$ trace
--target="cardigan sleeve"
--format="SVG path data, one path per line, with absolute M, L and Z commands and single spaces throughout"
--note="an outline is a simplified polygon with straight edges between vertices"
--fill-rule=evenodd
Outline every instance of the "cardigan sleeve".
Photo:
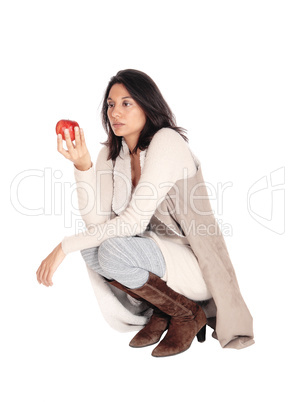
M 74 175 L 76 182 L 76 187 L 78 203 L 81 216 L 87 226 L 95 224 L 101 224 L 110 218 L 111 214 L 111 207 L 113 192 L 113 169 L 112 160 L 107 160 L 108 149 L 105 145 L 99 152 L 96 163 L 95 168 L 93 166 L 86 171 L 80 171 L 74 165 Z
M 118 216 L 103 223 L 92 225 L 87 230 L 71 236 L 65 237 L 62 242 L 62 247 L 65 254 L 71 252 L 93 247 L 98 246 L 104 241 L 113 237 L 119 237 L 134 236 L 143 232 L 146 228 L 155 211 L 173 185 L 180 179 L 186 178 L 195 173 L 196 168 L 191 152 L 187 143 L 176 131 L 169 128 L 163 128 L 156 133 L 150 143 L 146 155 L 145 160 L 140 179 L 133 193 L 130 201 L 126 209 Z

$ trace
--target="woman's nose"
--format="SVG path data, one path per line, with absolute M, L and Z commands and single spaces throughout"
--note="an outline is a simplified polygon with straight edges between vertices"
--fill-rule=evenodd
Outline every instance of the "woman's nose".
M 113 106 L 111 113 L 112 113 L 112 117 L 118 117 L 122 114 L 121 113 L 119 106 Z

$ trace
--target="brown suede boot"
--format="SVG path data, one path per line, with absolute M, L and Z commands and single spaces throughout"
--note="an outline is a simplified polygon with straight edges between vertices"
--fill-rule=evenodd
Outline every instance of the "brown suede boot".
M 138 348 L 152 345 L 158 342 L 165 331 L 168 328 L 170 317 L 149 303 L 152 309 L 153 309 L 153 313 L 150 319 L 143 329 L 138 332 L 132 339 L 129 344 L 131 347 Z M 108 281 L 111 285 L 116 287 L 121 290 L 138 300 L 147 301 L 132 292 L 132 289 L 128 288 L 113 279 L 112 281 Z
M 201 307 L 195 302 L 176 292 L 169 288 L 164 281 L 150 272 L 148 281 L 141 287 L 136 289 L 132 289 L 132 292 L 155 306 L 166 314 L 171 316 L 168 332 L 165 337 L 153 351 L 152 355 L 156 357 L 172 356 L 183 352 L 189 348 L 196 334 L 199 341 L 205 341 L 205 328 L 207 321 L 205 314 Z
M 136 348 L 148 346 L 152 345 L 158 342 L 165 331 L 168 327 L 170 319 L 170 317 L 158 309 L 156 307 L 152 306 L 154 310 L 152 315 L 149 321 L 144 328 L 140 330 L 130 342 L 129 346 Z
M 107 280 L 109 284 L 123 291 L 128 294 L 134 298 L 138 300 L 143 300 L 142 298 L 137 295 L 133 293 L 132 294 L 132 290 L 126 287 L 120 283 L 114 280 Z

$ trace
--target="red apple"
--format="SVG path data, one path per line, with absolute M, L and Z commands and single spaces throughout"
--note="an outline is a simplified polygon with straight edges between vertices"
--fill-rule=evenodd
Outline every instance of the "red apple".
M 71 141 L 74 141 L 75 139 L 74 127 L 79 127 L 79 125 L 77 122 L 69 120 L 60 120 L 56 125 L 56 134 L 61 134 L 64 141 L 65 139 L 65 137 L 64 130 L 67 129 L 69 130 L 70 136 Z

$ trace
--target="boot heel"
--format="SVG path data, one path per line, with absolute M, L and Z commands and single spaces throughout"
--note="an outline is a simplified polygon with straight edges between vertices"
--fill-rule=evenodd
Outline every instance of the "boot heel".
M 198 342 L 204 342 L 206 339 L 206 326 L 205 324 L 197 334 L 197 336 L 196 334 Z

